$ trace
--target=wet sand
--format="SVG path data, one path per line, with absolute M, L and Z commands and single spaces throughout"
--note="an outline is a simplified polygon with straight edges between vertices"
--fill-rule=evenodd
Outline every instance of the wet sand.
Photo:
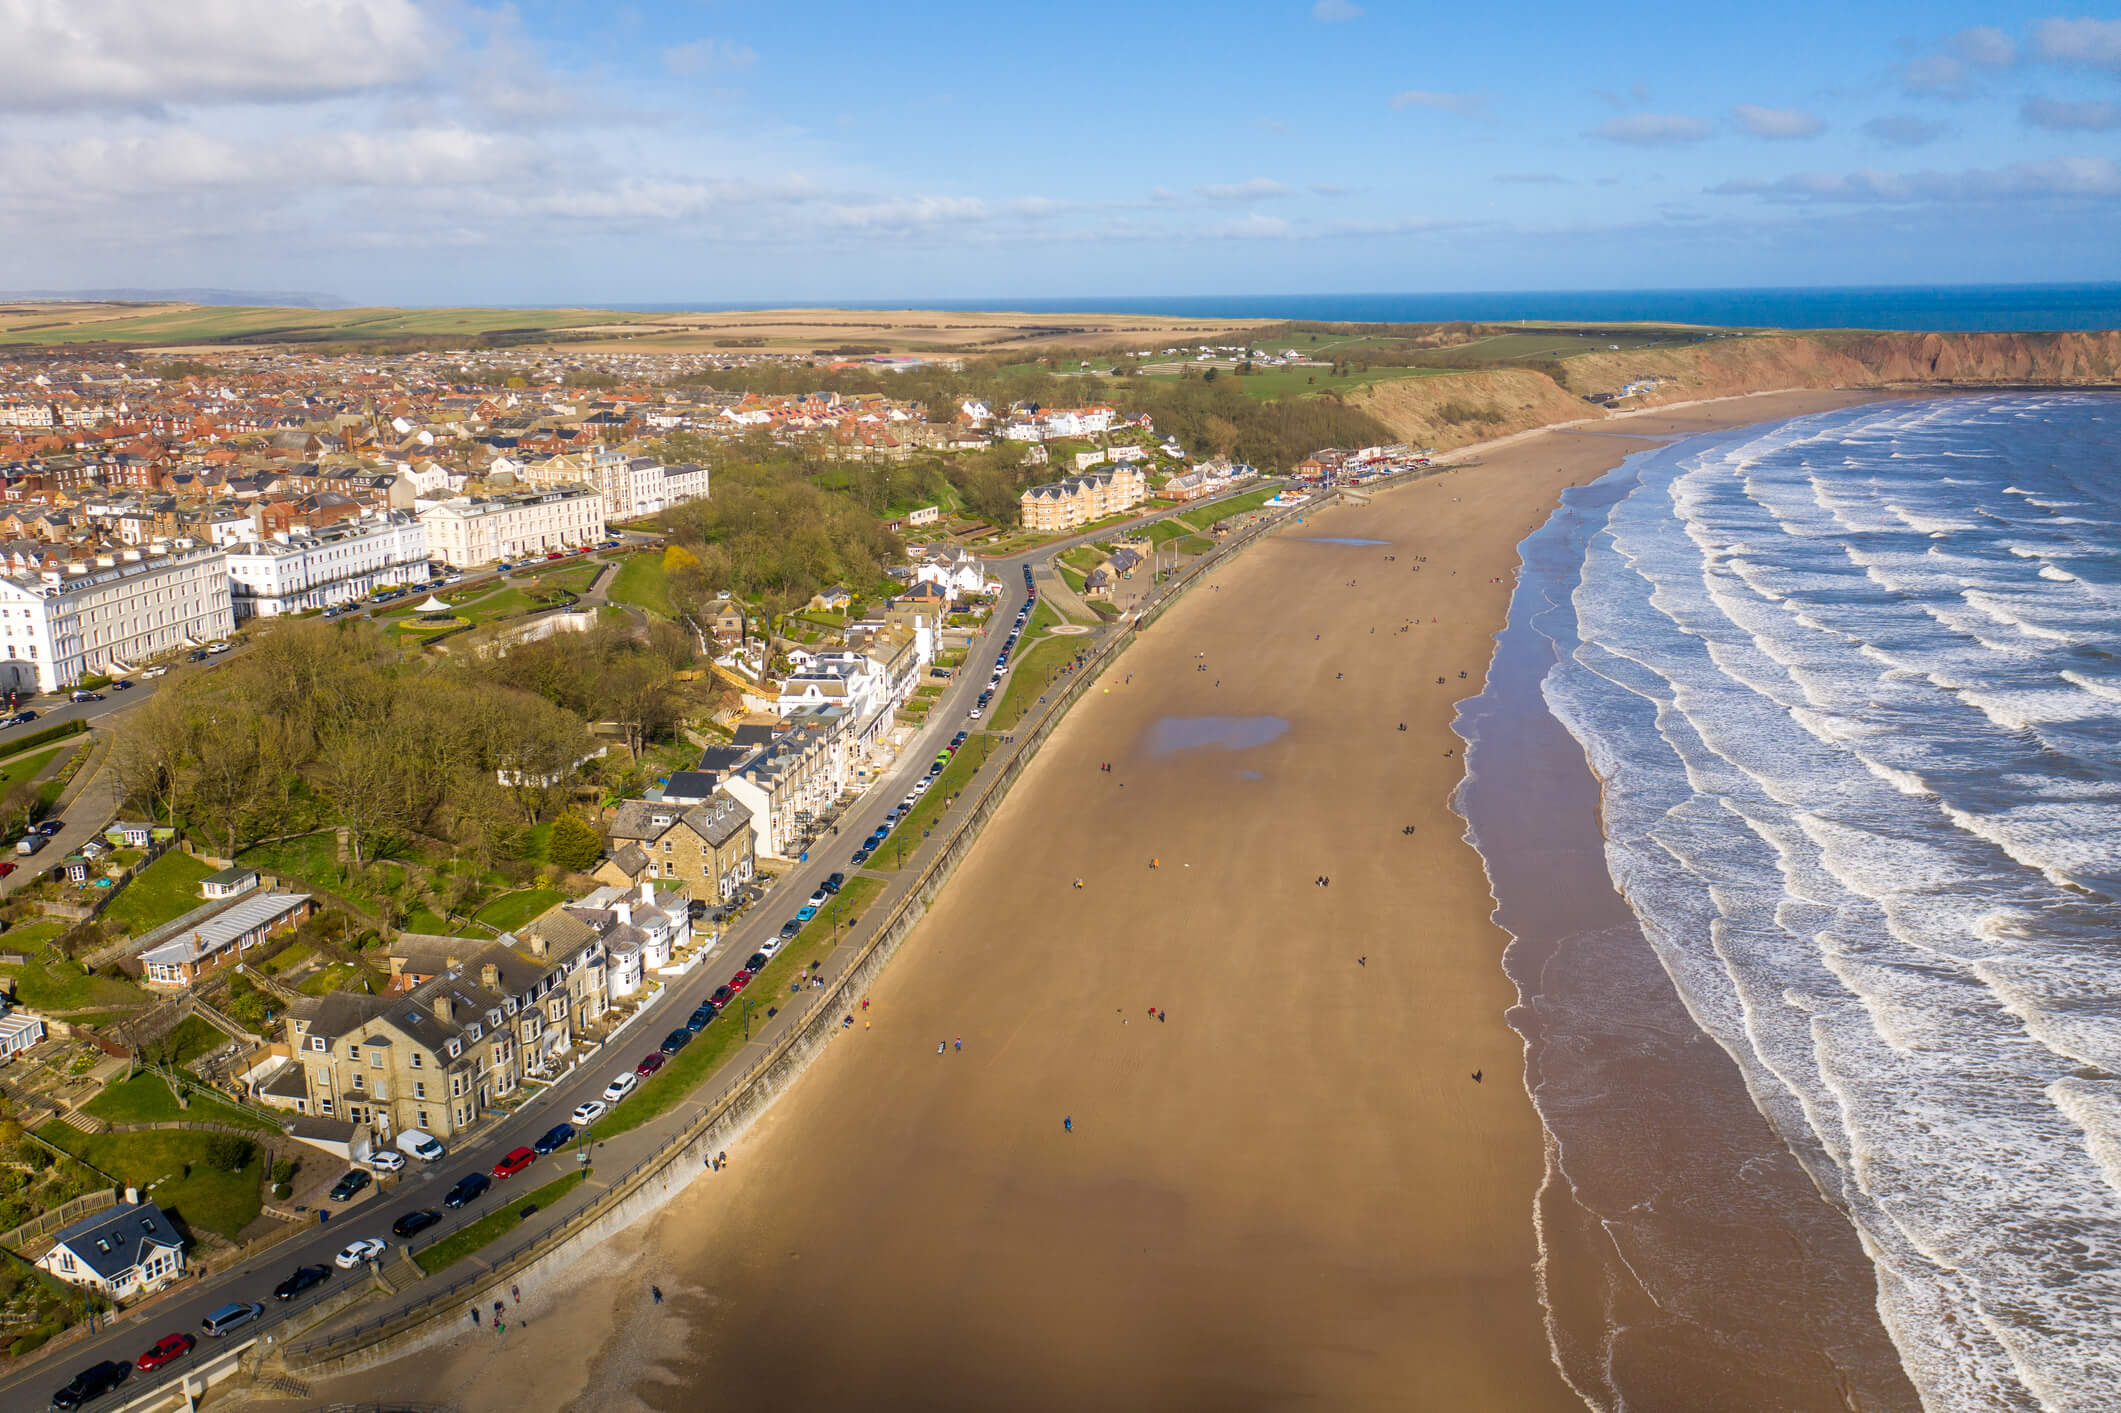
M 1486 874 L 1448 803 L 1462 771 L 1454 704 L 1478 690 L 1507 607 L 1518 541 L 1544 519 L 1561 487 L 1594 479 L 1643 441 L 1838 405 L 1854 398 L 1797 394 L 1736 400 L 1484 448 L 1481 465 L 1307 517 L 1174 606 L 1060 728 L 871 998 L 871 1009 L 709 1175 L 565 1290 L 525 1292 L 535 1332 L 503 1366 L 470 1343 L 339 1382 L 375 1396 L 445 1398 L 463 1409 L 696 1408 L 700 1390 L 769 1407 L 1361 1407 L 1564 1410 L 1584 1407 L 1554 1370 L 1535 1286 L 1534 1200 L 1544 1172 L 1543 1133 L 1527 1094 Z M 1283 718 L 1286 731 L 1218 724 L 1198 746 L 1160 723 L 1205 717 Z

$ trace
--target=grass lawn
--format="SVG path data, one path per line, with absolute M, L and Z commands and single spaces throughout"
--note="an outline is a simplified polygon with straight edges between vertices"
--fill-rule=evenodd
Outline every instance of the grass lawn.
M 1215 542 L 1210 538 L 1197 534 L 1191 534 L 1178 539 L 1172 547 L 1180 554 L 1199 555 L 1211 552 L 1215 547 Z
M 137 937 L 204 904 L 197 884 L 216 870 L 181 850 L 171 849 L 126 884 L 102 915 L 104 925 Z
M 61 752 L 71 749 L 71 743 L 62 742 L 45 748 L 20 755 L 0 764 L 0 793 L 16 784 L 30 780 Z
M 402 931 L 431 935 L 464 937 L 491 940 L 491 931 L 466 922 L 456 922 L 445 918 L 423 906 L 411 910 L 407 915 Z
M 608 596 L 613 602 L 632 604 L 666 617 L 675 617 L 669 598 L 661 556 L 650 551 L 629 555 L 614 577 L 608 590 Z
M 1062 553 L 1059 560 L 1084 574 L 1099 566 L 1107 555 L 1088 545 L 1080 545 Z
M 12 979 L 20 1005 L 35 1010 L 59 1011 L 101 1007 L 139 1006 L 148 997 L 130 982 L 87 974 L 74 960 L 44 961 L 34 956 L 25 965 L 0 968 L 0 974 Z
M 1177 516 L 1170 516 L 1153 523 L 1147 527 L 1148 536 L 1154 546 L 1160 549 L 1171 541 L 1183 538 L 1194 533 L 1194 528 Z
M 1020 643 L 1029 643 L 1046 636 L 1051 629 L 1063 621 L 1062 615 L 1043 597 L 1038 600 L 1020 638 Z
M 533 1203 L 541 1207 L 549 1207 L 586 1179 L 587 1169 L 579 1169 L 522 1194 L 503 1185 L 500 1199 L 507 1204 L 412 1255 L 414 1260 L 426 1274 L 432 1275 L 505 1235 L 521 1223 L 520 1210 Z M 561 1161 L 574 1162 L 572 1150 L 562 1150 Z
M 217 1048 L 229 1038 L 224 1033 L 201 1018 L 193 1016 L 188 1017 L 158 1042 L 160 1049 L 173 1062 L 181 1066 Z
M 239 862 L 300 880 L 314 887 L 336 893 L 362 905 L 373 907 L 375 902 L 365 885 L 350 878 L 337 860 L 337 843 L 335 831 L 327 829 L 283 840 L 252 846 L 239 854 Z
M 1210 528 L 1216 521 L 1233 517 L 1258 509 L 1277 494 L 1280 488 L 1271 486 L 1258 489 L 1239 495 L 1206 503 L 1187 513 L 1199 528 Z
M 626 1131 L 657 1118 L 688 1098 L 746 1038 L 741 1001 L 711 1023 L 632 1095 L 597 1123 L 596 1132 L 605 1138 Z M 774 956 L 743 994 L 754 999 L 753 1023 L 765 1021 L 765 1009 L 785 1003 L 791 982 L 808 972 L 810 960 L 821 957 L 834 946 L 834 921 L 859 918 L 884 886 L 884 880 L 856 875 L 812 922 Z
M 1057 574 L 1070 589 L 1079 595 L 1085 590 L 1086 575 L 1063 562 L 1055 566 Z
M 1037 702 L 1039 696 L 1049 690 L 1051 676 L 1078 652 L 1086 649 L 1091 641 L 1088 637 L 1049 638 L 1037 644 L 1021 658 L 1011 675 L 1002 698 L 984 724 L 989 731 L 1011 730 Z
M 107 1085 L 101 1094 L 82 1107 L 86 1112 L 115 1124 L 178 1121 L 224 1123 L 271 1133 L 279 1132 L 277 1127 L 236 1107 L 192 1092 L 188 1109 L 180 1109 L 166 1082 L 158 1075 L 143 1070 L 129 1081 L 117 1080 Z
M 188 1228 L 213 1232 L 232 1240 L 260 1213 L 260 1171 L 263 1148 L 243 1170 L 232 1173 L 211 1168 L 205 1162 L 206 1144 L 215 1134 L 181 1131 L 86 1135 L 56 1120 L 38 1130 L 39 1137 L 137 1188 Z
M 0 951 L 9 951 L 27 954 L 60 936 L 67 930 L 68 923 L 55 919 L 40 920 L 20 923 L 0 934 Z
M 561 899 L 559 891 L 547 889 L 527 889 L 503 895 L 487 903 L 474 914 L 474 920 L 500 930 L 508 931 L 521 926 L 546 911 Z
M 324 968 L 305 979 L 296 988 L 303 996 L 322 997 L 340 989 L 361 970 L 352 963 L 338 962 Z
M 252 967 L 269 975 L 278 976 L 294 968 L 313 954 L 313 948 L 309 943 L 297 941 L 286 947 L 262 963 L 249 963 Z
M 889 872 L 900 868 L 898 844 L 904 841 L 906 857 L 911 857 L 921 840 L 921 832 L 931 827 L 944 813 L 948 796 L 961 790 L 974 776 L 998 743 L 998 738 L 981 732 L 971 734 L 946 765 L 937 780 L 864 867 Z

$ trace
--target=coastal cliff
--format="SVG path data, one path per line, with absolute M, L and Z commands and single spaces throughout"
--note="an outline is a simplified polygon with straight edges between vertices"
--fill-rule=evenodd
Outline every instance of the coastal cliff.
M 2121 386 L 2121 331 L 2046 333 L 1832 333 L 1728 338 L 1675 347 L 1584 354 L 1561 361 L 1559 381 L 1535 369 L 1497 369 L 1395 379 L 1374 383 L 1346 395 L 1347 402 L 1376 417 L 1403 440 L 1442 450 L 1537 426 L 1607 415 L 1586 396 L 1617 393 L 1652 379 L 1655 384 L 1615 405 L 1618 411 L 1782 389 L 1880 388 L 1932 385 L 1965 388 L 2035 384 L 2093 387 Z

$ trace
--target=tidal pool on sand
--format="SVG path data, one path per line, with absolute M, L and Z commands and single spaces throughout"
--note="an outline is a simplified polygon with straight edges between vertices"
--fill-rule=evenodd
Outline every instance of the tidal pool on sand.
M 1243 716 L 1165 717 L 1156 722 L 1148 733 L 1147 748 L 1151 757 L 1161 757 L 1192 748 L 1248 749 L 1267 744 L 1287 732 L 1290 724 L 1287 719 L 1270 715 Z

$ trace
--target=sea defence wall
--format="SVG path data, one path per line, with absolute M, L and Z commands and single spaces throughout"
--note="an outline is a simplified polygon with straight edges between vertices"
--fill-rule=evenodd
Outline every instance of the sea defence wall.
M 1002 766 L 959 811 L 949 836 L 921 870 L 909 892 L 871 929 L 855 959 L 762 1059 L 724 1085 L 694 1120 L 650 1156 L 616 1179 L 604 1194 L 569 1219 L 491 1260 L 491 1267 L 430 1289 L 423 1283 L 417 1303 L 368 1323 L 281 1345 L 277 1363 L 304 1378 L 332 1377 L 392 1360 L 456 1336 L 467 1308 L 514 1284 L 550 1281 L 604 1239 L 668 1203 L 793 1082 L 842 1028 L 842 1022 L 914 929 L 1071 705 L 1088 690 L 1136 637 L 1204 577 L 1320 501 L 1310 501 L 1258 520 L 1182 570 L 1130 624 L 1087 649 L 1089 659 L 1057 685 L 1028 727 L 1015 732 L 1016 745 Z

